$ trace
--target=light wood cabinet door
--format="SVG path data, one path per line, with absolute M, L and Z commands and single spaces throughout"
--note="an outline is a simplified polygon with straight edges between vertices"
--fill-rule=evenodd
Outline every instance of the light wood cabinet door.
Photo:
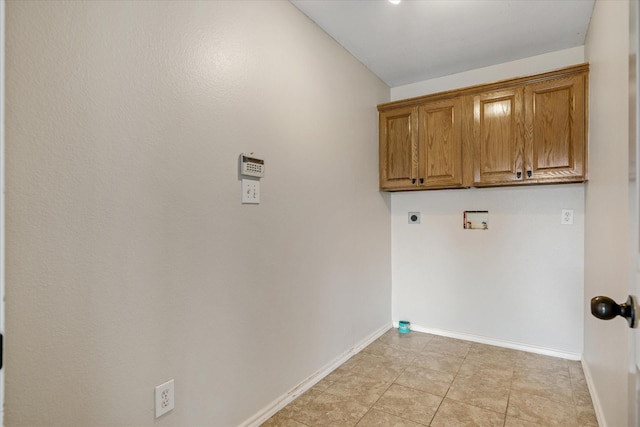
M 460 97 L 431 102 L 419 106 L 418 110 L 419 126 L 418 148 L 419 160 L 418 186 L 422 188 L 453 188 L 462 187 L 462 172 L 463 168 L 462 155 L 462 105 Z
M 525 87 L 526 136 L 525 143 L 525 167 L 526 179 L 535 183 L 556 182 L 583 182 L 586 176 L 586 137 L 585 133 L 586 125 L 586 73 L 530 84 Z
M 408 189 L 415 187 L 418 177 L 418 116 L 416 107 L 405 107 L 379 113 L 379 167 L 380 189 L 387 190 Z
M 473 123 L 472 128 L 474 175 L 474 186 L 488 186 L 516 182 L 522 180 L 524 145 L 524 110 L 523 106 L 524 90 L 522 87 L 479 94 L 471 97 L 473 103 L 466 108 L 473 108 Z

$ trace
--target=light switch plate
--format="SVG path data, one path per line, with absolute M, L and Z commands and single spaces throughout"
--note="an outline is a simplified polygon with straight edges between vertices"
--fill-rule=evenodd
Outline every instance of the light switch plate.
M 246 179 L 242 179 L 242 204 L 260 204 L 260 181 L 256 180 Z

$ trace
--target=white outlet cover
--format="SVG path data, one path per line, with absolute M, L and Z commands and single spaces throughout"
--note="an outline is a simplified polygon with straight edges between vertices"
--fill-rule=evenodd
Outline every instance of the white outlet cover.
M 157 418 L 174 409 L 175 403 L 174 394 L 175 396 L 174 387 L 174 380 L 172 379 L 164 383 L 155 387 L 155 417 Z
M 561 216 L 561 224 L 564 225 L 572 225 L 574 221 L 574 210 L 570 209 L 562 209 Z

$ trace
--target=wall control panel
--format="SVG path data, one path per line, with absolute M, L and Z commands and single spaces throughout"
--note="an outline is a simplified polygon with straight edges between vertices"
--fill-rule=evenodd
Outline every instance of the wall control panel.
M 240 172 L 242 175 L 255 177 L 260 178 L 264 177 L 264 160 L 249 156 L 250 155 L 241 154 L 240 159 L 240 166 L 241 164 Z
M 249 154 L 240 154 L 239 159 L 239 172 L 241 183 L 242 199 L 241 197 L 242 204 L 260 204 L 260 178 L 264 177 L 264 168 L 265 164 L 264 160 L 254 156 L 253 152 Z

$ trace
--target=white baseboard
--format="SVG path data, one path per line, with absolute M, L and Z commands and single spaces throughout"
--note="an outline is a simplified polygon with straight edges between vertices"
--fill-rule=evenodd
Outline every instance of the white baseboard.
M 462 333 L 455 332 L 433 328 L 426 328 L 419 325 L 411 324 L 411 330 L 426 333 L 458 339 L 485 344 L 539 354 L 562 358 L 570 360 L 579 361 L 582 359 L 582 354 L 578 353 L 568 352 L 542 347 L 502 340 Z M 394 327 L 398 328 L 398 321 L 393 322 Z
M 601 427 L 608 427 L 605 419 L 601 403 L 598 394 L 597 394 L 590 369 L 587 363 L 586 364 L 583 358 L 581 362 L 583 370 L 589 391 L 592 401 L 598 424 Z
M 328 364 L 293 388 L 289 391 L 272 402 L 240 425 L 239 427 L 257 427 L 266 421 L 279 411 L 320 381 L 345 362 L 393 327 L 390 324 L 383 326 L 342 354 Z

